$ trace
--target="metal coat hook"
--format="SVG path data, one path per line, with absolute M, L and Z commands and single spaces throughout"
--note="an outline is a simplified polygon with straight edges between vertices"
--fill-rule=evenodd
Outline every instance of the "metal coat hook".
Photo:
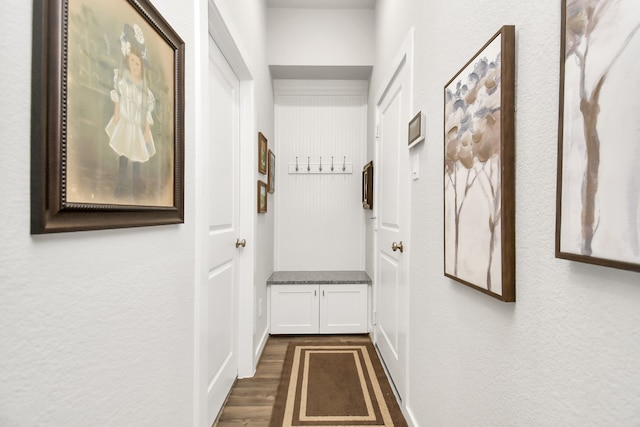
M 325 161 L 323 163 L 323 157 L 326 158 L 329 156 L 319 156 L 319 162 L 311 162 L 311 156 L 307 156 L 306 172 L 304 169 L 304 164 L 301 164 L 300 156 L 295 156 L 295 162 L 289 162 L 287 168 L 289 174 L 304 174 L 313 175 L 317 174 L 322 175 L 333 174 L 331 175 L 346 174 L 353 174 L 353 164 L 346 161 L 346 156 L 343 157 L 342 167 L 340 168 L 339 160 L 335 160 L 337 156 L 331 156 L 331 162 Z

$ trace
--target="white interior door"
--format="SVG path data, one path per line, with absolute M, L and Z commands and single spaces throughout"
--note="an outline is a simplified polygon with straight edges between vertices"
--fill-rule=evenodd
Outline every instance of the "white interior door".
M 210 127 L 206 168 L 206 192 L 208 214 L 205 249 L 207 253 L 205 264 L 206 271 L 205 290 L 200 294 L 206 297 L 206 309 L 201 315 L 205 317 L 204 336 L 204 352 L 203 370 L 206 374 L 207 394 L 207 425 L 211 425 L 215 419 L 238 374 L 238 290 L 239 286 L 238 259 L 242 247 L 235 244 L 239 236 L 239 105 L 239 81 L 215 43 L 210 38 L 209 47 L 209 58 L 208 95 L 209 111 L 207 119 Z
M 377 104 L 377 127 L 378 145 L 377 156 L 374 166 L 377 179 L 377 191 L 374 197 L 377 220 L 376 241 L 375 320 L 374 335 L 375 341 L 400 398 L 404 397 L 406 382 L 408 318 L 408 265 L 410 206 L 410 166 L 409 151 L 407 147 L 407 125 L 410 119 L 410 77 L 406 59 L 399 63 L 397 71 L 390 80 Z

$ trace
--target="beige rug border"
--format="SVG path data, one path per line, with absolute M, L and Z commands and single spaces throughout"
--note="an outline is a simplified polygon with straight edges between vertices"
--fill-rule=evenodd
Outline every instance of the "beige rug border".
M 282 427 L 285 414 L 286 404 L 289 392 L 289 386 L 292 370 L 294 363 L 294 355 L 296 351 L 296 347 L 327 347 L 331 348 L 352 347 L 365 347 L 375 374 L 375 377 L 379 385 L 383 400 L 387 407 L 390 415 L 390 423 L 381 424 L 377 423 L 366 422 L 350 424 L 335 424 L 324 422 L 312 423 L 314 422 L 307 422 L 300 424 L 305 426 L 344 427 L 358 427 L 363 425 L 376 426 L 394 426 L 405 427 L 407 424 L 403 416 L 387 378 L 375 347 L 372 342 L 357 342 L 349 341 L 332 343 L 332 342 L 308 340 L 310 341 L 293 342 L 289 343 L 287 349 L 281 377 L 270 421 L 269 427 Z

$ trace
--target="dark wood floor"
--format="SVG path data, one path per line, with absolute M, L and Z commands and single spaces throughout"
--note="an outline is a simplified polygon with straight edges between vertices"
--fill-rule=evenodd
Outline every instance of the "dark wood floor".
M 295 341 L 301 342 L 308 341 L 344 341 L 355 342 L 370 341 L 369 335 L 346 335 L 332 336 L 320 335 L 294 336 L 276 336 L 269 337 L 262 355 L 258 364 L 255 376 L 251 378 L 238 379 L 231 391 L 225 404 L 214 426 L 223 427 L 251 426 L 258 427 L 267 427 L 270 419 L 281 374 L 287 347 L 290 342 Z

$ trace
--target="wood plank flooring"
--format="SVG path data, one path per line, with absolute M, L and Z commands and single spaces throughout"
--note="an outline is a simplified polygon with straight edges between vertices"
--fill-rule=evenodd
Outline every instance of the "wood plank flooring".
M 289 343 L 293 341 L 299 342 L 312 341 L 365 342 L 370 341 L 370 337 L 367 333 L 360 335 L 313 335 L 297 336 L 275 335 L 269 337 L 257 367 L 255 376 L 251 378 L 238 379 L 232 389 L 214 425 L 220 427 L 235 427 L 239 426 L 268 427 L 282 371 L 286 351 Z

